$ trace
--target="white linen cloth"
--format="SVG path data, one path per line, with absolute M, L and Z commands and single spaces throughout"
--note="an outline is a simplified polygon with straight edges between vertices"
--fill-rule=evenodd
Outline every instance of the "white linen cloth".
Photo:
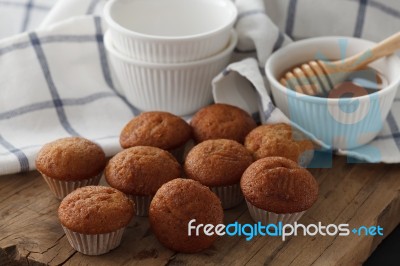
M 35 168 L 35 156 L 42 145 L 55 139 L 68 136 L 82 136 L 95 141 L 102 146 L 107 155 L 111 156 L 120 150 L 119 133 L 125 123 L 140 112 L 128 103 L 119 91 L 108 62 L 103 42 L 104 25 L 101 16 L 104 0 L 0 0 L 0 80 L 0 175 L 27 171 Z M 239 42 L 235 51 L 233 63 L 214 79 L 213 84 L 215 101 L 235 104 L 252 113 L 259 111 L 262 123 L 274 123 L 289 120 L 273 104 L 269 96 L 263 68 L 268 57 L 273 51 L 297 39 L 326 35 L 355 36 L 378 41 L 400 30 L 400 2 L 393 0 L 378 1 L 374 0 L 318 0 L 235 0 L 240 15 L 235 26 L 239 35 Z M 400 163 L 400 134 L 398 125 L 400 118 L 400 98 L 397 98 L 382 131 L 376 139 L 369 144 L 380 150 L 379 154 L 369 154 L 364 147 L 348 151 L 338 151 L 372 162 Z

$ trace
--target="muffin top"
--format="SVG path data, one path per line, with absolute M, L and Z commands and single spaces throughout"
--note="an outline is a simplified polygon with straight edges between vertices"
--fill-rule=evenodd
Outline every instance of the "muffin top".
M 318 183 L 308 170 L 300 167 L 294 162 L 288 159 L 281 157 L 266 157 L 255 162 L 247 168 L 242 177 L 240 185 L 245 198 L 248 202 L 257 207 L 264 210 L 276 213 L 291 213 L 300 212 L 308 209 L 316 202 L 318 195 Z
M 46 144 L 40 150 L 36 158 L 36 166 L 39 171 L 47 176 L 60 180 L 71 181 L 91 178 L 101 173 L 106 164 L 106 158 L 104 152 L 98 145 L 91 141 L 80 137 L 65 137 Z
M 220 200 L 208 187 L 202 185 L 198 182 L 193 180 L 179 178 L 171 181 L 163 185 L 157 192 L 150 205 L 149 216 L 150 225 L 158 240 L 166 247 L 179 252 L 192 253 L 200 251 L 211 246 L 218 236 L 215 234 L 207 237 L 201 229 L 197 237 L 193 229 L 191 236 L 188 235 L 188 223 L 193 219 L 197 220 L 191 225 L 204 224 L 211 224 L 215 225 L 223 223 L 223 211 Z
M 64 198 L 61 203 L 58 210 L 58 216 L 61 224 L 72 231 L 84 234 L 99 234 L 112 232 L 127 226 L 134 215 L 134 211 L 135 205 L 126 195 L 114 188 L 102 186 L 85 186 L 75 190 Z
M 289 124 L 279 123 L 278 124 L 262 125 L 252 130 L 245 138 L 245 147 L 252 152 L 255 159 L 273 156 L 285 157 L 293 161 L 298 162 L 301 155 L 308 150 L 313 150 L 313 145 L 311 141 L 306 139 L 300 140 L 295 140 L 293 135 L 292 128 Z
M 105 169 L 105 176 L 109 185 L 125 193 L 135 195 L 154 195 L 161 185 L 173 179 L 180 177 L 181 171 L 181 166 L 169 152 L 155 147 L 145 146 L 137 146 L 121 151 L 112 158 L 111 158 Z
M 198 181 L 204 185 L 209 186 L 225 186 L 239 183 L 241 177 L 246 168 L 253 162 L 253 158 L 250 152 L 242 145 L 234 140 L 222 139 L 217 139 L 215 140 L 207 140 L 197 145 L 191 149 L 186 158 L 184 168 L 186 175 L 190 178 Z
M 127 148 L 135 146 L 152 146 L 167 150 L 174 149 L 184 144 L 191 138 L 192 130 L 189 124 L 181 118 L 170 113 L 166 112 L 145 112 L 134 118 L 125 125 L 120 135 L 120 143 L 123 148 Z
M 248 113 L 237 107 L 226 104 L 215 104 L 208 106 L 201 109 L 194 115 L 191 121 L 191 125 L 193 129 L 194 138 L 197 143 L 210 139 L 231 139 L 240 143 L 244 142 L 245 137 L 252 129 L 256 127 L 256 123 Z

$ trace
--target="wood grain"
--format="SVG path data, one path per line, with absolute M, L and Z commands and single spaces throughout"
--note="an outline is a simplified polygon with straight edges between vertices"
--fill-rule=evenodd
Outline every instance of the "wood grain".
M 377 246 L 400 222 L 400 165 L 368 164 L 348 164 L 344 157 L 335 157 L 333 167 L 329 169 L 310 169 L 320 184 L 320 194 L 317 202 L 299 222 L 306 224 L 322 222 L 322 224 L 338 223 L 348 223 L 351 228 L 363 225 L 381 225 L 384 229 L 384 237 L 351 235 L 346 237 L 316 236 L 296 236 L 284 241 L 276 237 L 257 237 L 247 242 L 244 237 L 221 237 L 209 250 L 196 254 L 182 254 L 171 251 L 160 245 L 150 230 L 147 218 L 135 218 L 128 227 L 120 247 L 109 253 L 101 256 L 84 256 L 71 248 L 60 226 L 56 215 L 59 202 L 51 193 L 38 172 L 0 177 L 0 265 L 112 265 L 247 265 L 361 265 Z M 231 210 L 225 211 L 225 223 L 237 221 L 241 223 L 253 223 L 244 203 Z

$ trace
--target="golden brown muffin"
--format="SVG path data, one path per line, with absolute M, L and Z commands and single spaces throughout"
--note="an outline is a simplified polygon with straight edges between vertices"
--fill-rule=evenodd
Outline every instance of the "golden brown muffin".
M 180 177 L 181 171 L 181 167 L 174 157 L 168 152 L 155 147 L 145 146 L 137 146 L 121 151 L 112 158 L 110 160 L 106 167 L 105 174 L 106 179 L 109 185 L 127 194 L 136 195 L 154 195 L 159 188 L 165 183 L 173 179 Z
M 158 240 L 166 247 L 179 252 L 192 253 L 203 250 L 209 247 L 214 243 L 218 236 L 216 235 L 208 236 L 201 230 L 198 236 L 195 235 L 195 230 L 190 237 L 188 234 L 188 222 L 196 218 L 196 222 L 192 225 L 205 224 L 211 224 L 215 225 L 223 223 L 223 211 L 221 203 L 215 194 L 211 192 L 209 188 L 196 181 L 188 179 L 175 179 L 163 185 L 158 191 L 151 202 L 149 214 L 149 219 L 151 227 Z
M 251 131 L 246 137 L 244 144 L 246 148 L 252 152 L 255 159 L 260 159 L 265 157 L 276 156 L 284 157 L 296 162 L 299 162 L 299 158 L 306 150 L 313 150 L 313 143 L 309 140 L 295 140 L 293 137 L 292 129 L 290 125 L 282 123 L 277 124 L 261 125 Z
M 73 181 L 91 178 L 101 173 L 106 164 L 106 158 L 104 152 L 98 145 L 91 141 L 80 137 L 67 137 L 45 144 L 39 152 L 36 159 L 36 166 L 38 170 L 45 175 L 52 178 L 64 181 Z
M 86 186 L 75 190 L 64 198 L 59 207 L 58 212 L 58 216 L 61 224 L 70 230 L 78 233 L 87 234 L 100 234 L 112 232 L 127 226 L 134 215 L 134 203 L 124 194 L 116 189 L 102 186 Z
M 237 107 L 226 104 L 214 104 L 209 106 L 208 106 L 201 109 L 194 115 L 190 123 L 193 128 L 194 139 L 198 143 L 210 139 L 231 139 L 240 143 L 244 142 L 245 137 L 250 131 L 256 127 L 256 123 L 248 113 Z
M 145 112 L 134 118 L 125 125 L 120 135 L 120 143 L 123 148 L 127 148 L 135 146 L 152 146 L 167 150 L 171 150 L 179 147 L 187 142 L 192 137 L 192 130 L 189 124 L 181 118 L 170 113 L 166 112 L 159 112 L 155 111 L 153 112 Z
M 318 195 L 318 183 L 308 170 L 300 167 L 294 162 L 288 159 L 281 157 L 268 157 L 256 161 L 246 169 L 241 180 L 241 189 L 246 200 L 258 208 L 275 213 L 292 213 L 304 211 L 310 208 L 316 202 Z
M 195 146 L 187 155 L 184 166 L 185 174 L 190 178 L 198 181 L 202 184 L 208 186 L 223 186 L 232 185 L 238 183 L 243 173 L 249 165 L 253 162 L 253 158 L 250 152 L 242 145 L 234 140 L 222 139 L 217 139 L 215 140 L 207 140 Z

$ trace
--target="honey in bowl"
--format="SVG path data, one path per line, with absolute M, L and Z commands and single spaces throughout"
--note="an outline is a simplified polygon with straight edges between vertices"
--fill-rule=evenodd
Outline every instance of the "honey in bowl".
M 335 84 L 332 90 L 324 95 L 319 95 L 320 97 L 335 98 L 349 98 L 358 97 L 370 94 L 378 91 L 385 87 L 387 84 L 386 80 L 381 73 L 374 69 L 369 67 L 367 67 L 360 70 L 353 72 L 349 73 L 349 74 L 344 81 L 338 84 Z
M 336 84 L 332 84 L 331 79 L 327 74 L 324 78 L 326 85 L 318 91 L 317 85 L 312 83 L 312 80 L 307 77 L 294 77 L 295 80 L 291 80 L 284 76 L 282 76 L 281 80 L 286 78 L 287 82 L 286 84 L 288 88 L 301 93 L 316 97 L 331 98 L 350 98 L 364 96 L 378 91 L 386 86 L 387 84 L 386 80 L 381 73 L 374 69 L 369 67 L 365 67 L 359 70 L 347 73 L 337 73 L 341 76 L 346 75 L 343 81 Z M 320 76 L 316 76 L 319 83 L 322 84 Z M 329 82 L 328 91 L 326 88 Z M 283 72 L 287 74 L 287 71 Z M 339 78 L 340 81 L 343 78 Z M 290 68 L 294 69 L 295 67 Z

